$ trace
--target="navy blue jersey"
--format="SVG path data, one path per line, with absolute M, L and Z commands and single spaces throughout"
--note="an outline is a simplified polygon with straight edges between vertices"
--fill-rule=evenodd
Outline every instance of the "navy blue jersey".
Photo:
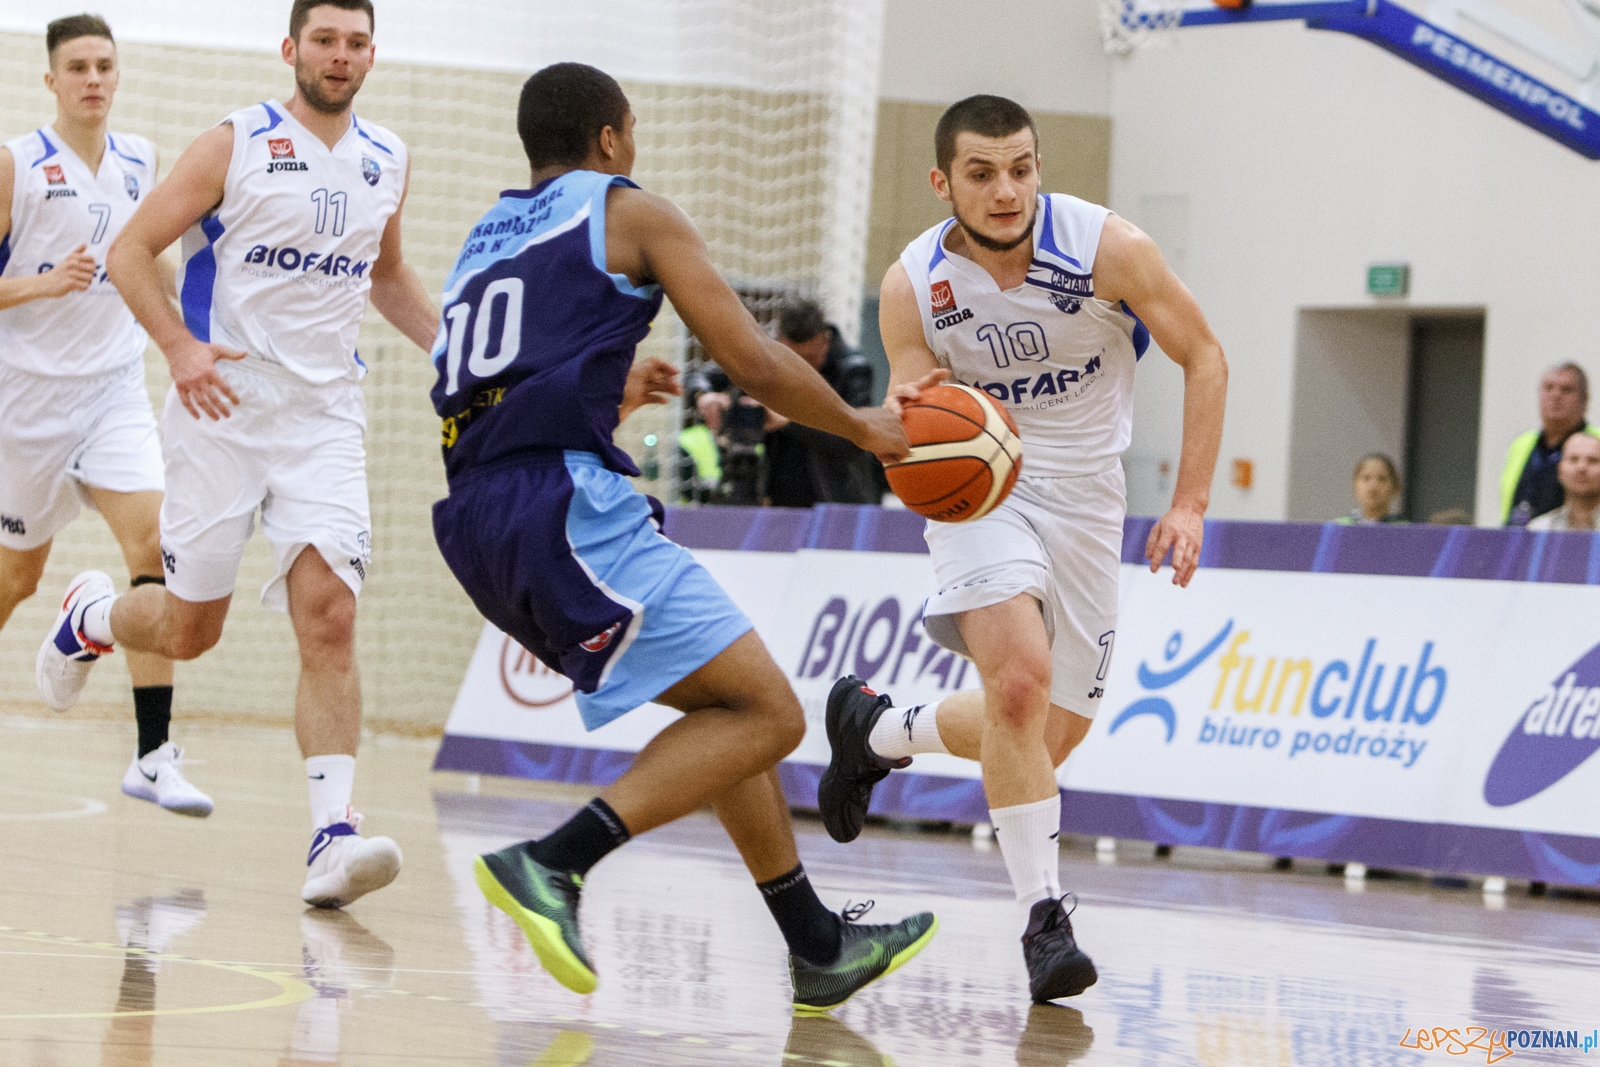
M 606 194 L 612 185 L 637 187 L 625 177 L 573 170 L 525 191 L 507 191 L 473 229 L 445 285 L 441 330 L 432 355 L 439 376 L 430 396 L 443 423 L 443 449 L 449 477 L 520 454 L 552 450 L 596 452 L 608 468 L 630 476 L 640 473 L 626 453 L 613 444 L 624 388 L 638 342 L 646 336 L 663 299 L 659 285 L 633 286 L 625 275 L 607 272 L 605 226 Z

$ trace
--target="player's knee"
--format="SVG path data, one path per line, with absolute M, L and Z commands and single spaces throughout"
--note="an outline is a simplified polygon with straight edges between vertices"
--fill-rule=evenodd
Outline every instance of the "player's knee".
M 308 651 L 315 650 L 327 653 L 338 653 L 353 646 L 356 618 L 356 604 L 353 597 L 340 597 L 334 596 L 317 603 L 312 610 L 299 614 L 296 619 L 296 630 L 302 646 Z
M 1020 727 L 1033 723 L 1041 716 L 1048 714 L 1050 682 L 1050 663 L 1047 657 L 1022 654 L 1014 657 L 993 677 L 985 679 L 985 689 L 995 697 L 995 712 L 1001 720 L 1013 726 Z
M 42 574 L 42 568 L 8 567 L 0 568 L 0 605 L 10 609 L 36 593 Z
M 206 620 L 187 620 L 172 628 L 166 650 L 168 658 L 179 661 L 190 661 L 196 659 L 214 647 L 220 641 L 221 627 Z
M 778 759 L 788 756 L 799 747 L 806 733 L 806 724 L 803 710 L 798 700 L 790 693 L 786 691 L 782 706 L 773 717 L 775 721 L 773 744 L 779 750 Z
M 1058 768 L 1068 759 L 1079 743 L 1078 739 L 1062 734 L 1054 734 L 1047 738 L 1047 745 L 1053 766 Z

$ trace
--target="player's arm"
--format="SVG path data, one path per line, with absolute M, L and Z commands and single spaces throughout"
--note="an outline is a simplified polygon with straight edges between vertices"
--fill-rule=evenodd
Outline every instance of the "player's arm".
M 904 403 L 918 398 L 920 391 L 949 377 L 949 371 L 939 367 L 935 355 L 927 345 L 914 288 L 903 265 L 897 261 L 887 271 L 880 290 L 880 332 L 891 371 L 889 386 L 884 406 L 900 415 Z
M 47 299 L 86 290 L 92 282 L 96 267 L 93 257 L 87 254 L 87 245 L 81 245 L 69 253 L 49 271 L 29 277 L 0 278 L 0 310 L 41 299 Z M 9 149 L 0 146 L 0 243 L 10 234 L 16 161 Z
M 403 209 L 409 190 L 410 161 L 408 157 L 406 181 L 400 203 L 388 221 L 381 237 L 379 254 L 371 269 L 371 302 L 388 322 L 424 351 L 431 351 L 439 331 L 440 315 L 413 269 L 404 261 L 401 234 Z
M 908 455 L 909 448 L 897 415 L 885 408 L 851 408 L 804 359 L 768 337 L 712 265 L 704 241 L 684 214 L 663 198 L 632 189 L 612 191 L 608 200 L 608 261 L 611 270 L 659 283 L 685 323 L 731 380 L 760 403 L 799 423 L 843 437 L 885 460 L 896 461 Z
M 1147 543 L 1147 556 L 1153 573 L 1171 550 L 1175 584 L 1186 587 L 1197 567 L 1203 535 L 1203 521 L 1222 437 L 1228 370 L 1223 349 L 1189 290 L 1170 269 L 1154 242 L 1135 226 L 1114 215 L 1107 218 L 1095 261 L 1096 290 L 1104 300 L 1125 302 L 1146 325 L 1155 344 L 1184 371 L 1185 385 L 1181 452 L 1177 480 L 1170 510 L 1153 528 Z
M 214 369 L 218 358 L 240 359 L 244 353 L 196 339 L 169 298 L 158 262 L 160 255 L 221 202 L 233 148 L 234 131 L 227 123 L 201 134 L 179 158 L 169 176 L 152 190 L 114 241 L 107 255 L 106 270 L 128 307 L 166 357 L 176 389 L 186 409 L 197 419 L 203 414 L 214 419 L 228 417 L 239 398 Z
M 177 268 L 172 248 L 157 257 L 157 268 L 160 275 L 163 292 L 168 296 L 169 300 L 176 301 L 178 297 L 176 286 L 176 274 Z M 156 149 L 152 171 L 157 175 L 156 181 L 159 182 L 160 164 L 160 152 Z

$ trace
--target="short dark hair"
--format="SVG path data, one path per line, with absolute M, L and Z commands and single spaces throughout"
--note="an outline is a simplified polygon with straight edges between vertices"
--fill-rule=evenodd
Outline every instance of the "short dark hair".
M 369 31 L 375 30 L 375 15 L 372 0 L 295 0 L 290 14 L 289 37 L 298 41 L 299 35 L 309 20 L 310 12 L 316 7 L 329 6 L 348 11 L 364 11 L 369 17 Z
M 81 37 L 92 36 L 102 37 L 115 43 L 111 28 L 101 16 L 86 13 L 56 19 L 48 24 L 46 32 L 47 53 L 52 59 L 59 45 Z
M 779 311 L 778 320 L 779 337 L 798 344 L 809 342 L 829 328 L 821 307 L 812 300 L 799 300 L 784 305 Z
M 516 126 L 531 168 L 536 169 L 557 165 L 580 166 L 585 160 L 607 125 L 621 134 L 631 105 L 616 79 L 594 67 L 582 63 L 568 62 L 547 66 L 528 78 L 521 90 Z
M 1589 383 L 1587 374 L 1584 369 L 1575 362 L 1568 361 L 1550 368 L 1545 374 L 1557 371 L 1569 372 L 1577 378 L 1580 397 L 1587 403 L 1589 396 Z
M 989 138 L 1006 137 L 1025 128 L 1032 132 L 1036 152 L 1038 144 L 1037 127 L 1028 111 L 1019 104 L 1007 98 L 990 95 L 973 95 L 953 104 L 943 113 L 936 127 L 935 146 L 937 167 L 948 175 L 955 156 L 957 135 L 962 132 L 970 132 Z

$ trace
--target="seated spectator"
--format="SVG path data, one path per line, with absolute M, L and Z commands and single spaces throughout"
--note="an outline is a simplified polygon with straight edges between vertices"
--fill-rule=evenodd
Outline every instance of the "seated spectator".
M 1394 463 L 1386 454 L 1374 452 L 1361 457 L 1354 470 L 1353 491 L 1357 507 L 1349 514 L 1333 521 L 1340 524 L 1369 524 L 1405 522 L 1400 515 L 1391 513 L 1401 491 L 1401 481 Z
M 1574 433 L 1566 439 L 1558 466 L 1558 477 L 1564 493 L 1564 503 L 1559 508 L 1531 520 L 1527 525 L 1532 530 L 1562 530 L 1593 531 L 1597 529 L 1596 520 L 1600 504 L 1600 440 L 1586 433 Z
M 1563 446 L 1570 436 L 1581 431 L 1596 435 L 1585 419 L 1589 395 L 1587 374 L 1577 364 L 1569 362 L 1549 369 L 1542 377 L 1539 394 L 1540 429 L 1528 431 L 1515 439 L 1509 449 L 1501 479 L 1502 523 L 1512 526 L 1526 525 L 1533 518 L 1554 510 L 1563 504 L 1564 496 L 1557 473 Z

